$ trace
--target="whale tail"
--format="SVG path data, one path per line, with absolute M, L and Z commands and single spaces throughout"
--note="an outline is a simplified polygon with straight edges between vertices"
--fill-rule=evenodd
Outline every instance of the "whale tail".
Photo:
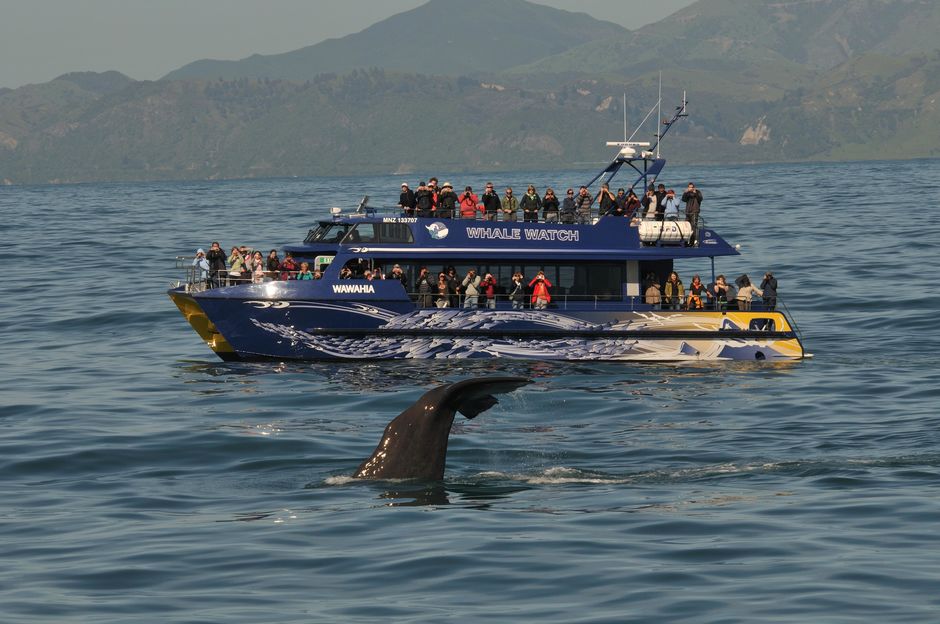
M 370 458 L 364 461 L 353 475 L 357 478 L 374 479 L 407 479 L 442 480 L 443 476 L 449 435 L 455 414 L 459 412 L 470 420 L 499 403 L 494 395 L 508 393 L 531 382 L 527 377 L 507 377 L 474 378 L 435 388 L 426 393 L 387 425 L 383 437 Z
M 489 378 L 477 378 L 461 381 L 444 388 L 449 405 L 468 419 L 472 419 L 496 405 L 499 401 L 492 395 L 508 393 L 532 382 L 528 379 L 521 377 L 493 377 Z

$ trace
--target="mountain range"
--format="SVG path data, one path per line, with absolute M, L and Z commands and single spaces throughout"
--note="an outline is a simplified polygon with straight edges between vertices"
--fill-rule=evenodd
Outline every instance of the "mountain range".
M 67 74 L 43 84 L 0 90 L 0 182 L 37 183 L 107 180 L 192 179 L 387 172 L 547 168 L 602 161 L 610 156 L 602 142 L 623 135 L 622 97 L 626 91 L 628 120 L 636 124 L 655 102 L 661 71 L 666 111 L 688 92 L 691 116 L 671 133 L 663 147 L 670 160 L 708 162 L 934 157 L 940 149 L 940 43 L 933 43 L 940 26 L 940 3 L 921 0 L 700 0 L 657 23 L 632 31 L 604 21 L 519 0 L 431 0 L 426 4 L 373 25 L 360 32 L 292 52 L 233 61 L 195 61 L 156 81 L 135 81 L 116 72 Z M 647 139 L 655 132 L 653 119 L 640 134 Z

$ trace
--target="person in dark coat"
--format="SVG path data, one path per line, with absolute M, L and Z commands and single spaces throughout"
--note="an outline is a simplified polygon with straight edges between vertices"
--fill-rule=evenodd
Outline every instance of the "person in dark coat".
M 405 216 L 413 217 L 415 212 L 416 204 L 415 192 L 410 189 L 407 183 L 402 183 L 399 204 Z
M 459 199 L 452 186 L 449 182 L 445 182 L 438 196 L 438 203 L 437 216 L 440 218 L 453 218 L 455 213 L 456 207 Z
M 656 220 L 660 221 L 664 221 L 665 203 L 667 195 L 667 191 L 664 184 L 660 183 L 657 188 L 654 194 L 657 200 L 656 207 Z
M 499 194 L 495 193 L 492 182 L 487 182 L 484 193 L 481 198 L 484 210 L 484 219 L 491 221 L 496 221 L 501 207 Z
M 434 306 L 433 294 L 436 290 L 436 283 L 431 277 L 427 267 L 421 267 L 418 279 L 416 283 L 416 289 L 418 297 L 417 302 L 418 307 L 428 308 Z
M 573 188 L 568 188 L 560 210 L 560 218 L 562 223 L 567 224 L 573 224 L 576 220 L 576 208 Z
M 631 188 L 626 196 L 623 207 L 623 216 L 630 218 L 636 216 L 641 207 L 640 201 L 639 199 Z
M 599 207 L 599 216 L 610 215 L 616 206 L 616 199 L 609 189 L 609 185 L 607 183 L 603 183 L 595 199 L 598 203 Z
M 777 297 L 777 280 L 769 270 L 765 274 L 760 286 L 762 293 L 762 298 L 764 306 L 766 310 L 774 310 L 776 305 Z
M 209 263 L 210 268 L 209 281 L 209 287 L 212 288 L 220 287 L 224 284 L 226 271 L 226 255 L 221 248 L 220 243 L 216 241 L 211 244 L 210 249 L 206 254 L 206 259 Z
M 418 189 L 415 193 L 416 211 L 417 216 L 428 218 L 433 216 L 433 212 L 434 204 L 432 191 L 427 187 L 425 182 L 423 180 L 419 185 Z
M 536 191 L 536 188 L 532 185 L 528 185 L 527 192 L 520 200 L 519 204 L 522 209 L 525 222 L 538 222 L 538 213 L 542 206 L 542 202 L 541 198 Z
M 547 223 L 557 223 L 559 216 L 559 202 L 552 188 L 546 188 L 545 194 L 542 200 L 543 214 L 544 221 Z
M 691 246 L 695 244 L 697 238 L 697 234 L 701 203 L 703 198 L 701 192 L 695 186 L 691 181 L 681 198 L 685 205 L 685 209 L 686 217 L 691 226 L 691 232 L 688 244 Z

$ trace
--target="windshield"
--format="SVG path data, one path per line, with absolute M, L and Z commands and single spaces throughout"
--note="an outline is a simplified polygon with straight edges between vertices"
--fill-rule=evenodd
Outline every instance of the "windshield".
M 326 243 L 338 243 L 346 234 L 350 226 L 347 224 L 325 224 L 321 223 L 317 228 L 310 231 L 304 242 L 309 243 L 317 242 Z

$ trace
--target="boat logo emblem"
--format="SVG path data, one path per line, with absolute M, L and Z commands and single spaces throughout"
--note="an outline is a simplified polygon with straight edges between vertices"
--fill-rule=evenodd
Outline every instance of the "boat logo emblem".
M 426 227 L 432 239 L 437 240 L 441 240 L 447 237 L 449 231 L 446 225 L 442 222 L 437 221 Z

